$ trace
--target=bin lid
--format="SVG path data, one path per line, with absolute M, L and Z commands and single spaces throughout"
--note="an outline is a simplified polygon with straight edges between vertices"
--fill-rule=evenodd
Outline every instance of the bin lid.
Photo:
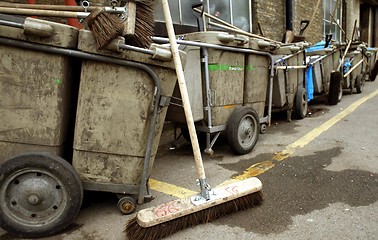
M 26 18 L 18 18 L 17 22 L 23 23 L 23 29 L 14 27 L 4 26 L 0 26 L 0 36 L 2 37 L 42 44 L 51 46 L 69 48 L 73 49 L 77 47 L 78 29 L 68 25 L 45 20 L 28 17 Z M 33 30 L 39 26 L 52 27 L 52 33 L 48 36 L 37 36 Z

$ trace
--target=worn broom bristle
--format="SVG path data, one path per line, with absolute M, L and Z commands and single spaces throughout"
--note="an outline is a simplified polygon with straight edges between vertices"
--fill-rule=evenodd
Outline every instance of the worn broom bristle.
M 155 35 L 154 34 L 154 11 L 156 0 L 142 0 L 136 2 L 136 10 L 135 29 L 135 33 L 127 42 L 131 45 L 144 48 L 149 48 L 152 42 L 151 36 Z
M 88 26 L 93 33 L 96 42 L 97 48 L 101 49 L 107 45 L 110 41 L 114 39 L 122 33 L 124 26 L 120 19 L 116 16 L 112 14 L 108 13 L 103 9 L 99 8 L 92 12 L 87 18 L 87 22 Z
M 146 228 L 140 226 L 137 221 L 137 217 L 135 217 L 129 221 L 126 225 L 126 229 L 124 230 L 129 240 L 156 240 L 164 238 L 173 234 L 181 230 L 201 224 L 208 223 L 226 215 L 236 212 L 241 211 L 257 206 L 261 205 L 263 198 L 262 191 L 258 191 L 230 201 L 187 215 L 153 226 Z

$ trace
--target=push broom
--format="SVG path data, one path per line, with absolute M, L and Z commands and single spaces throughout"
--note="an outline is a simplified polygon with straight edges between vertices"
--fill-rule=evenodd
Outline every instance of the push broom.
M 177 45 L 170 12 L 167 0 L 162 0 L 163 9 L 171 50 L 173 57 L 185 114 L 191 140 L 194 156 L 196 168 L 199 176 L 200 190 L 200 194 L 189 198 L 176 200 L 154 207 L 139 211 L 136 216 L 127 222 L 125 231 L 129 240 L 154 240 L 161 239 L 174 233 L 189 227 L 204 223 L 210 222 L 218 218 L 237 211 L 241 211 L 261 204 L 263 199 L 261 194 L 262 184 L 260 180 L 254 177 L 217 188 L 211 189 L 207 182 L 204 169 L 190 105 L 184 75 Z

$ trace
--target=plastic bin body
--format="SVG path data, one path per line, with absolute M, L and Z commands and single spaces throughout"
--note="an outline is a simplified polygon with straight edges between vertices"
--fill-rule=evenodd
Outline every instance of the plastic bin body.
M 354 87 L 354 83 L 358 75 L 362 74 L 363 72 L 363 63 L 361 63 L 348 75 L 350 76 L 345 77 L 343 83 L 343 87 L 344 89 L 348 89 L 352 87 L 352 84 Z M 347 53 L 344 63 L 345 62 L 349 60 L 351 64 L 349 68 L 344 71 L 344 75 L 345 74 L 363 59 L 363 55 L 361 50 L 353 50 Z
M 368 59 L 368 65 L 370 70 L 373 69 L 375 63 L 378 59 L 377 56 L 378 48 L 369 48 L 367 49 L 370 55 Z
M 50 54 L 19 48 L 0 45 L 0 119 L 0 163 L 12 156 L 26 152 L 49 152 L 61 156 L 67 137 L 68 120 L 70 116 L 71 96 L 72 88 L 71 58 L 55 54 Z M 47 38 L 25 35 L 22 29 L 0 26 L 0 36 L 23 41 L 65 48 L 75 48 L 77 44 L 77 37 L 78 31 L 74 28 L 66 25 L 35 19 L 31 21 L 46 23 L 54 28 L 54 34 Z
M 209 89 L 208 90 L 210 95 L 211 119 L 212 126 L 223 126 L 227 124 L 228 119 L 235 107 L 243 105 L 244 78 L 245 62 L 245 54 L 241 53 L 208 48 L 208 50 Z M 238 41 L 233 41 L 227 42 L 219 40 L 219 36 L 223 36 L 225 32 L 208 31 L 210 32 L 196 32 L 183 35 L 183 40 L 192 41 L 200 41 L 200 42 L 227 46 L 232 47 L 247 47 L 247 43 L 242 43 Z M 206 98 L 207 94 L 206 89 L 206 78 L 203 69 L 202 74 L 202 86 L 203 106 L 206 106 Z M 204 113 L 204 120 L 208 123 L 208 114 Z
M 152 102 L 155 86 L 149 75 L 140 69 L 91 61 L 83 61 L 81 76 L 74 141 L 73 165 L 84 183 L 84 187 L 88 189 L 86 184 L 91 183 L 108 185 L 113 184 L 125 186 L 135 186 L 140 185 L 146 151 L 147 135 L 152 113 Z M 169 62 L 163 62 L 156 60 L 152 60 L 150 55 L 128 51 L 121 53 L 112 53 L 108 51 L 97 51 L 92 36 L 90 32 L 81 30 L 79 37 L 79 49 L 86 52 L 91 52 L 146 64 L 157 74 L 161 82 L 162 94 L 166 96 L 172 95 L 177 78 L 175 73 L 173 61 Z M 151 170 L 158 146 L 167 110 L 167 106 L 160 108 L 156 124 L 154 141 L 152 147 L 149 171 Z M 114 188 L 108 191 L 117 192 Z M 129 194 L 138 193 L 128 191 Z
M 323 50 L 312 51 L 307 53 L 308 60 L 308 64 L 311 64 L 313 67 L 313 78 L 314 94 L 328 94 L 329 91 L 331 72 L 336 71 L 340 61 L 341 56 L 339 50 L 333 49 L 321 49 Z
M 279 110 L 287 106 L 290 110 L 294 105 L 295 97 L 299 86 L 304 87 L 303 83 L 304 75 L 304 69 L 290 69 L 286 70 L 276 70 L 273 81 L 273 89 L 272 108 Z M 283 58 L 286 58 L 283 63 L 282 61 L 274 65 L 277 66 L 304 66 L 304 51 L 301 51 L 294 54 L 288 55 L 282 55 L 277 52 L 278 54 L 273 55 L 273 61 L 276 62 Z
M 270 60 L 268 56 L 263 55 L 251 54 L 247 54 L 246 57 L 245 80 L 244 85 L 244 98 L 243 102 L 245 106 L 249 106 L 256 110 L 260 118 L 263 118 L 264 116 L 266 102 L 266 98 L 268 91 L 269 86 L 270 68 Z
M 245 55 L 240 53 L 231 52 L 213 49 L 209 49 L 209 75 L 210 85 L 212 122 L 213 126 L 222 125 L 226 124 L 234 108 L 243 105 L 244 77 Z M 205 120 L 207 120 L 207 115 L 205 115 Z
M 194 121 L 196 122 L 204 119 L 203 102 L 203 96 L 202 81 L 200 49 L 199 47 L 187 46 L 183 45 L 179 48 L 187 54 L 186 63 L 184 67 L 184 75 L 187 88 L 188 92 L 189 99 Z M 180 90 L 177 82 L 174 90 L 173 97 L 171 100 L 171 104 L 169 105 L 166 120 L 171 121 L 178 123 L 186 123 L 184 112 L 182 105 Z

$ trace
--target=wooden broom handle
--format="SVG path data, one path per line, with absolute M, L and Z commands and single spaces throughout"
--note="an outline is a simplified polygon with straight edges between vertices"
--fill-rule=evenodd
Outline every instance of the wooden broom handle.
M 169 6 L 167 0 L 162 0 L 163 11 L 165 19 L 167 31 L 171 48 L 172 53 L 179 85 L 179 89 L 182 97 L 182 101 L 189 132 L 192 146 L 194 155 L 195 162 L 198 174 L 200 179 L 206 179 L 204 168 L 198 141 L 196 132 L 192 113 L 187 90 L 184 74 L 180 57 L 176 40 L 171 16 Z
M 16 8 L 0 7 L 0 13 L 20 15 L 36 16 L 55 17 L 57 17 L 78 18 L 79 16 L 77 12 L 65 11 L 44 10 L 36 9 L 24 9 Z
M 48 10 L 70 11 L 84 11 L 85 9 L 84 7 L 80 6 L 74 6 L 58 5 L 54 5 L 34 4 L 24 4 L 10 3 L 0 2 L 0 7 L 15 8 L 31 9 Z M 92 11 L 101 6 L 89 6 L 87 9 L 87 11 Z

